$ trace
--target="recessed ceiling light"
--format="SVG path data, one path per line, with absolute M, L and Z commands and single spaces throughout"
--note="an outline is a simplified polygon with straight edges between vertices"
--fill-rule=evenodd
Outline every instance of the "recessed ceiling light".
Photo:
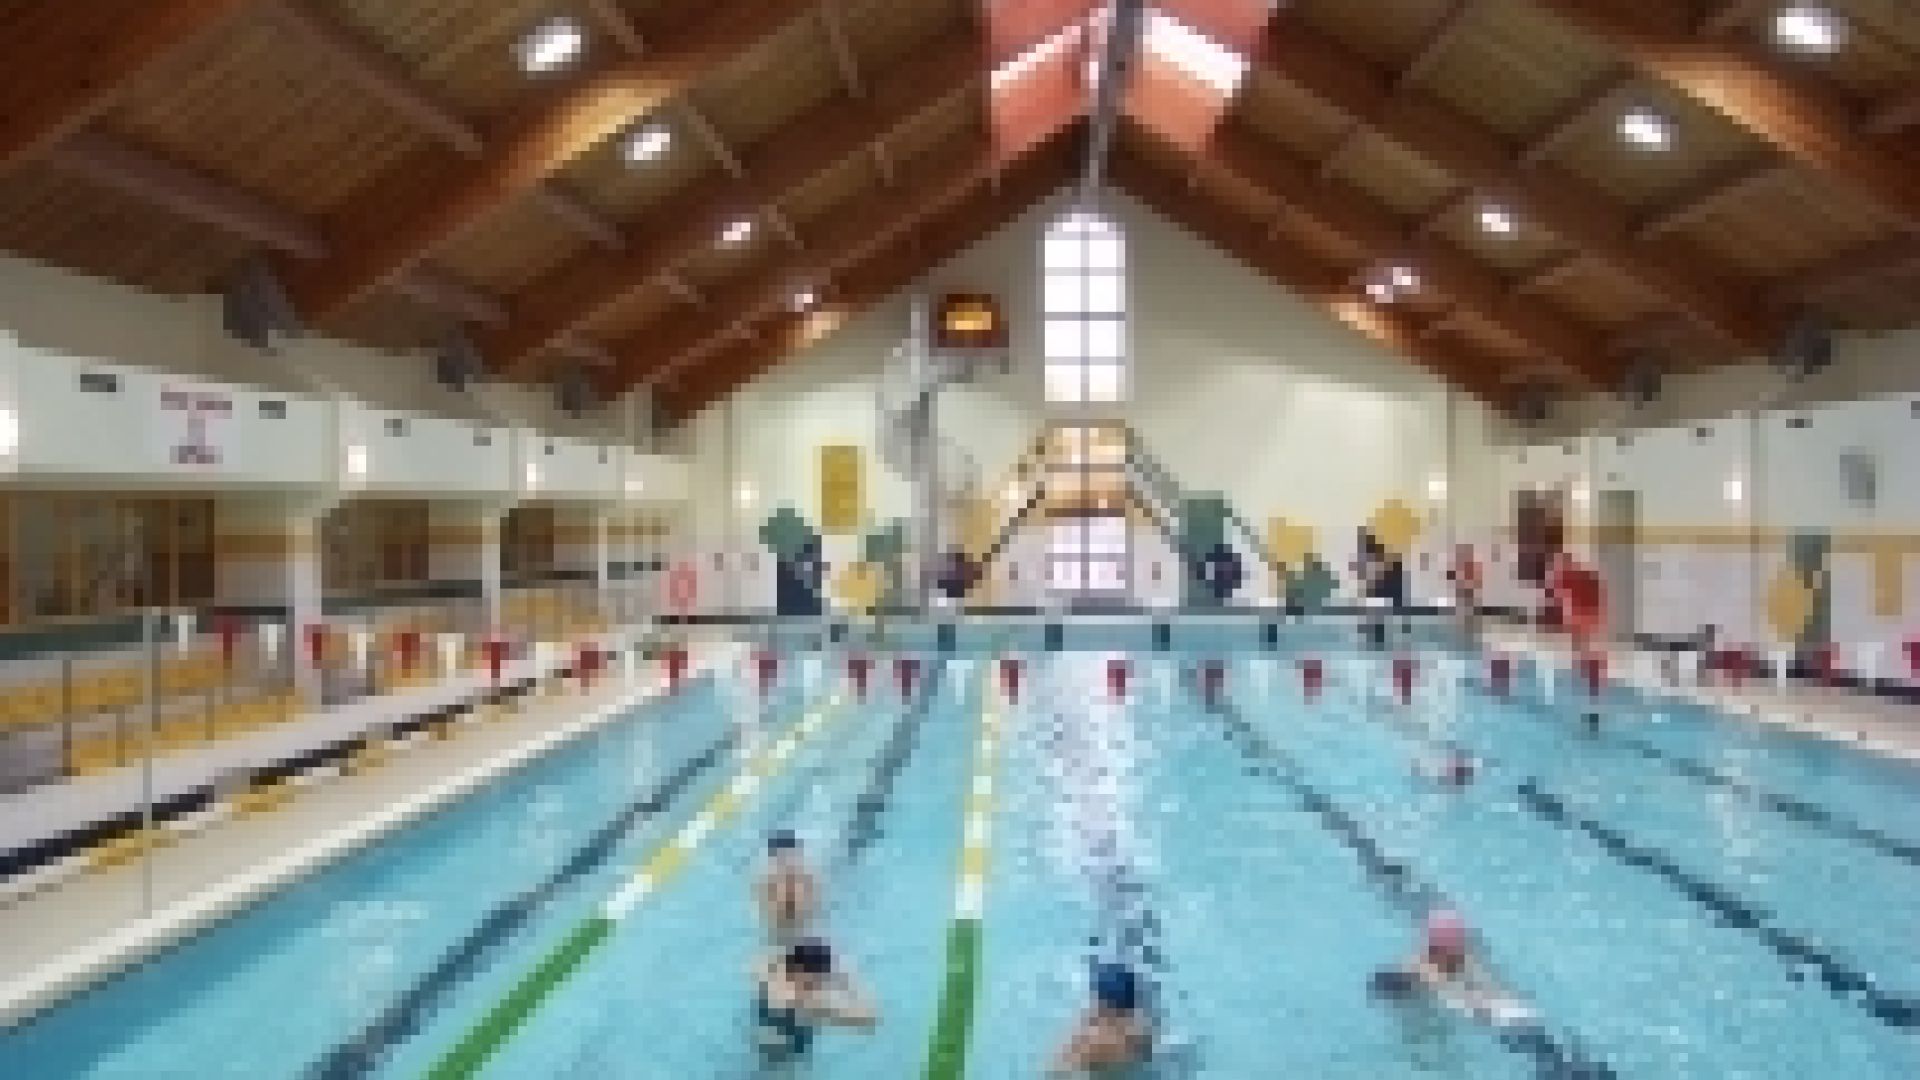
M 792 309 L 797 312 L 805 312 L 814 307 L 818 301 L 818 296 L 815 290 L 808 288 L 803 288 L 795 293 L 791 301 Z
M 1811 55 L 1830 55 L 1843 47 L 1847 37 L 1847 24 L 1843 17 L 1827 6 L 1819 3 L 1790 3 L 1780 9 L 1773 20 L 1772 29 L 1776 44 L 1786 51 Z
M 557 17 L 539 24 L 518 43 L 515 50 L 522 69 L 531 74 L 547 73 L 567 67 L 577 60 L 584 48 L 586 40 L 585 31 L 579 23 L 568 17 Z
M 673 137 L 671 129 L 663 124 L 650 124 L 634 130 L 627 135 L 622 148 L 623 157 L 631 164 L 641 164 L 659 158 L 671 147 Z
M 746 242 L 752 235 L 755 227 L 753 220 L 746 218 L 742 218 L 729 223 L 722 232 L 720 238 L 720 243 L 724 246 L 732 247 Z
M 1478 221 L 1483 231 L 1491 235 L 1506 236 L 1513 234 L 1517 229 L 1517 223 L 1513 215 L 1506 207 L 1494 202 L 1486 202 L 1479 208 Z
M 1392 289 L 1398 292 L 1408 292 L 1417 291 L 1420 287 L 1420 277 L 1414 268 L 1406 264 L 1395 264 L 1387 271 L 1387 277 Z
M 1366 294 L 1377 303 L 1386 304 L 1393 302 L 1396 297 L 1392 285 L 1386 280 L 1382 278 L 1375 278 L 1368 281 L 1365 286 Z
M 1673 124 L 1667 117 L 1649 107 L 1636 105 L 1622 114 L 1618 127 L 1619 134 L 1627 143 L 1638 148 L 1653 150 L 1665 150 L 1670 146 L 1673 138 Z

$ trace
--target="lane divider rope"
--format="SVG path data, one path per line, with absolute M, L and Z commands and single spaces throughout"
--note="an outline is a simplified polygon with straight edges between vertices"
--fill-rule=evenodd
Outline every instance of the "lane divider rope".
M 963 818 L 963 840 L 953 916 L 948 933 L 944 982 L 924 1073 L 926 1080 L 959 1080 L 964 1075 L 966 1053 L 979 981 L 979 965 L 987 870 L 989 863 L 994 790 L 1002 716 L 988 679 L 983 678 L 982 706 Z
M 470 1080 L 517 1031 L 536 1009 L 612 932 L 645 899 L 678 873 L 705 839 L 737 813 L 756 792 L 788 763 L 797 749 L 837 715 L 845 698 L 839 693 L 813 709 L 772 744 L 748 757 L 727 786 L 714 794 L 701 809 L 641 864 L 636 873 L 612 895 L 596 913 L 581 922 L 494 1006 L 428 1072 L 428 1080 Z

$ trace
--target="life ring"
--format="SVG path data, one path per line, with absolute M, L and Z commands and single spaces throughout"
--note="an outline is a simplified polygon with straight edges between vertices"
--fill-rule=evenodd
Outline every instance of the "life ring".
M 668 574 L 667 595 L 669 605 L 676 614 L 683 615 L 689 614 L 693 608 L 697 595 L 697 568 L 690 562 L 681 562 L 674 565 Z

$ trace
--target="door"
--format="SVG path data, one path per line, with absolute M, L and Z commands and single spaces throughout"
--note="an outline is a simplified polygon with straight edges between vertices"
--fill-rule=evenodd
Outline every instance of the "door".
M 1629 642 L 1638 630 L 1639 582 L 1638 547 L 1638 496 L 1632 490 L 1609 490 L 1599 493 L 1595 521 L 1597 569 L 1603 583 L 1608 618 L 1607 633 L 1616 640 Z

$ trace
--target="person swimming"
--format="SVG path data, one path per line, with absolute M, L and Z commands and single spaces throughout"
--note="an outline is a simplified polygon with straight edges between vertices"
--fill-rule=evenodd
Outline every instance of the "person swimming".
M 799 941 L 764 962 L 756 977 L 754 1016 L 757 1043 L 763 1055 L 774 1060 L 802 1056 L 810 1049 L 817 1028 L 823 1024 L 870 1029 L 877 1021 L 877 1011 L 847 973 L 836 970 L 831 946 L 817 938 Z
M 1095 967 L 1092 982 L 1093 1005 L 1081 1016 L 1068 1040 L 1056 1055 L 1049 1069 L 1050 1076 L 1100 1075 L 1106 1070 L 1143 1063 L 1150 1054 L 1151 1037 L 1142 1007 L 1140 981 L 1134 971 L 1121 964 L 1100 964 Z
M 1503 1024 L 1518 1022 L 1531 1018 L 1532 1012 L 1501 989 L 1474 954 L 1469 930 L 1461 915 L 1445 907 L 1431 912 L 1423 925 L 1421 951 L 1402 965 L 1375 973 L 1371 988 L 1376 996 L 1402 1001 L 1423 992 L 1453 1008 Z
M 817 883 L 801 852 L 800 840 L 791 832 L 783 830 L 770 835 L 767 842 L 769 861 L 756 889 L 757 898 L 770 940 L 776 943 L 789 943 L 805 931 L 813 919 L 818 905 Z

